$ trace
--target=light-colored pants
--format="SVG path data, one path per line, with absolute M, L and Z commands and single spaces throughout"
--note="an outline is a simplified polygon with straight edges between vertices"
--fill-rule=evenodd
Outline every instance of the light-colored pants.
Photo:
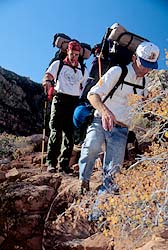
M 107 176 L 115 174 L 119 169 L 117 166 L 121 166 L 123 164 L 125 153 L 126 144 L 128 135 L 128 128 L 117 125 L 113 127 L 112 131 L 105 131 L 102 126 L 101 118 L 95 117 L 92 123 L 88 128 L 86 137 L 82 146 L 81 155 L 79 161 L 79 178 L 85 181 L 89 181 L 92 173 L 94 165 L 99 153 L 102 151 L 102 146 L 105 142 L 105 150 L 103 168 L 103 180 Z

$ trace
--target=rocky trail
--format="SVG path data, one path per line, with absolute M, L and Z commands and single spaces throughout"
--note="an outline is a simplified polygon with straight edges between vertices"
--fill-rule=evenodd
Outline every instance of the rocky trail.
M 1 146 L 3 143 L 3 150 L 6 146 L 6 155 L 4 150 L 3 156 L 0 160 L 0 181 L 1 185 L 0 192 L 0 249 L 5 250 L 13 250 L 17 249 L 30 250 L 87 250 L 115 250 L 112 238 L 106 237 L 100 232 L 96 232 L 96 227 L 85 218 L 80 217 L 78 213 L 78 208 L 75 201 L 85 199 L 85 197 L 80 197 L 79 189 L 78 170 L 74 168 L 76 174 L 70 175 L 59 173 L 53 175 L 46 172 L 46 165 L 41 166 L 41 153 L 40 149 L 42 135 L 35 135 L 27 137 L 19 138 L 3 134 L 1 137 Z M 138 250 L 164 250 L 168 249 L 167 233 L 157 236 L 153 236 L 152 240 Z M 91 192 L 94 192 L 101 183 L 101 170 L 100 163 L 98 160 L 91 182 Z M 76 214 L 72 219 L 72 211 Z M 45 161 L 45 153 L 44 155 L 44 163 Z

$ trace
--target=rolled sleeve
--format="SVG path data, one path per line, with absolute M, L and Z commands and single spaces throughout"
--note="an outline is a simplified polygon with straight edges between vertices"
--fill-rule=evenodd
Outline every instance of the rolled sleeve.
M 51 74 L 54 78 L 55 79 L 57 75 L 58 70 L 60 61 L 58 60 L 57 60 L 53 62 L 46 71 L 46 73 L 47 73 Z
M 112 89 L 118 81 L 120 76 L 122 72 L 122 69 L 118 66 L 113 66 L 115 67 L 111 67 L 102 77 L 96 84 L 96 85 L 93 86 L 88 93 L 88 96 L 94 94 L 98 94 L 101 98 L 101 99 L 105 97 Z

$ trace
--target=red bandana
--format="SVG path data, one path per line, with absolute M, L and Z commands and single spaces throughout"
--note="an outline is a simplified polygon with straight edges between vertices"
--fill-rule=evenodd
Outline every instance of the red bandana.
M 79 43 L 75 41 L 72 41 L 68 43 L 68 50 L 72 50 L 79 51 L 80 53 L 81 47 Z
M 74 67 L 78 67 L 78 61 L 75 61 L 72 65 L 72 63 L 69 59 L 67 55 L 66 57 L 63 61 L 64 63 L 70 66 Z

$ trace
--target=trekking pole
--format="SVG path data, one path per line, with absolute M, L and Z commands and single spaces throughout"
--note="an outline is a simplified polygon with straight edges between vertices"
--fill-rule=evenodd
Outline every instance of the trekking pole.
M 45 97 L 44 108 L 43 113 L 44 111 L 43 118 L 43 127 L 42 142 L 42 147 L 41 162 L 41 173 L 42 171 L 44 157 L 44 153 L 45 139 L 46 121 L 47 106 L 47 96 L 45 92 Z

